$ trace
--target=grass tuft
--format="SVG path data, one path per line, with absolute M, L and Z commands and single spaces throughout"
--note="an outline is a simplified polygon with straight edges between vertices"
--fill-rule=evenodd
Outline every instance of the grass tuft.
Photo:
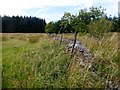
M 31 35 L 33 36 L 28 37 L 28 41 L 31 43 L 35 43 L 39 41 L 39 36 L 35 36 Z

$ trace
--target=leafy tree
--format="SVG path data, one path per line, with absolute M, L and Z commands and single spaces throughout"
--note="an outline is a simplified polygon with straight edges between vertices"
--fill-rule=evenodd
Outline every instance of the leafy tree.
M 84 10 L 80 10 L 78 15 L 78 19 L 77 19 L 79 23 L 79 26 L 78 31 L 84 33 L 82 32 L 87 32 L 88 34 L 89 30 L 88 32 L 88 27 L 91 22 L 92 21 L 93 21 L 97 20 L 105 15 L 104 13 L 104 9 L 101 8 L 103 7 L 93 7 L 89 8 L 89 10 L 85 9 Z
M 112 28 L 109 30 L 112 32 L 117 32 L 115 31 L 119 32 L 120 30 L 120 18 L 114 17 L 113 17 L 111 21 L 112 21 Z
M 53 29 L 54 22 L 50 22 L 46 25 L 45 30 L 45 32 L 48 33 L 53 33 L 54 32 Z
M 61 26 L 61 21 L 60 20 L 56 22 L 55 22 L 53 26 L 54 32 L 57 33 L 62 33 L 64 31 L 61 30 L 60 32 L 61 27 L 60 24 Z
M 91 16 L 90 14 L 92 20 L 97 20 L 101 18 L 102 17 L 106 16 L 104 12 L 106 9 L 104 9 L 100 6 L 101 7 L 92 7 L 90 8 L 90 12 Z
M 61 25 L 61 21 L 60 20 L 56 22 L 50 22 L 46 25 L 45 29 L 46 33 L 59 33 L 59 31 L 61 28 L 60 23 Z M 61 32 L 62 34 L 62 31 Z
M 67 33 L 65 32 L 69 33 L 67 32 L 72 32 L 71 24 L 70 26 L 72 16 L 69 12 L 65 12 L 62 18 L 61 19 L 61 25 L 59 26 L 63 27 L 63 32 Z
M 89 31 L 88 32 L 89 28 L 88 30 L 89 27 L 88 27 L 91 22 L 92 21 L 99 20 L 99 18 L 104 17 L 105 17 L 104 10 L 106 10 L 101 8 L 103 7 L 92 7 L 88 10 L 86 9 L 82 9 L 80 10 L 78 15 L 72 15 L 71 13 L 67 12 L 66 11 L 61 19 L 61 27 L 63 27 L 63 32 L 74 32 L 76 30 L 79 32 L 85 33 L 84 32 L 88 33 Z

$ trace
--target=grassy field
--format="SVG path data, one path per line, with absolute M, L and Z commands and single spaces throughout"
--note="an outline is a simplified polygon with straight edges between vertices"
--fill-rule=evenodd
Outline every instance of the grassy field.
M 69 53 L 62 44 L 61 46 L 59 41 L 55 41 L 50 37 L 45 34 L 3 34 L 2 37 L 2 87 L 5 88 L 79 88 L 107 88 L 108 82 L 111 81 L 113 86 L 118 85 L 120 85 L 120 80 L 118 70 L 118 62 L 119 64 L 118 55 L 118 34 L 116 33 L 108 33 L 101 39 L 99 41 L 95 38 L 88 35 L 78 35 L 78 40 L 82 42 L 88 49 L 93 56 L 94 56 L 93 59 L 92 66 L 93 64 L 96 68 L 97 75 L 91 72 L 88 68 L 89 67 L 84 67 L 84 68 L 79 66 L 79 62 L 75 62 L 75 57 L 74 57 L 70 59 L 69 57 L 70 57 Z M 71 34 L 64 34 L 64 37 L 71 38 L 74 36 Z M 70 63 L 68 67 L 68 65 L 69 61 Z

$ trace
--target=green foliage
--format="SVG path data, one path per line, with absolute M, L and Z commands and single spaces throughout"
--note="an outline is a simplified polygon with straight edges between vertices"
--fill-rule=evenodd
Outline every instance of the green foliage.
M 61 28 L 60 23 L 61 25 L 61 21 L 60 20 L 56 22 L 55 22 L 53 26 L 54 33 L 59 33 Z
M 45 29 L 46 33 L 58 33 L 61 27 L 60 28 L 61 21 L 56 21 L 58 22 L 50 22 L 46 25 Z
M 90 23 L 91 19 L 91 12 L 89 12 L 86 10 L 80 10 L 79 13 L 78 17 L 80 22 L 81 22 L 87 25 L 88 24 Z
M 70 24 L 71 22 L 72 15 L 68 12 L 65 12 L 62 18 L 61 19 L 61 24 L 60 25 L 62 28 L 63 30 L 61 31 L 66 33 L 67 32 L 68 33 L 73 32 L 73 31 Z
M 111 21 L 112 21 L 112 28 L 109 30 L 112 32 L 117 32 L 115 31 L 119 32 L 120 30 L 120 16 L 119 18 L 115 17 L 113 17 Z
M 111 18 L 109 16 L 109 19 L 105 13 L 104 14 L 105 8 L 104 10 L 101 6 L 99 7 L 92 7 L 87 10 L 88 9 L 81 9 L 78 14 L 74 15 L 70 14 L 72 13 L 66 12 L 65 12 L 61 19 L 62 20 L 60 20 L 56 22 L 51 22 L 47 24 L 46 28 L 46 32 L 49 33 L 59 33 L 57 32 L 64 33 L 71 33 L 76 31 L 77 30 L 79 32 L 84 33 L 88 33 L 92 34 L 93 31 L 93 35 L 96 36 L 98 35 L 99 38 L 99 34 L 101 37 L 103 33 L 110 31 L 118 31 L 119 29 L 119 25 L 120 19 L 116 18 L 117 17 Z M 94 27 L 94 30 L 90 30 L 88 29 L 93 29 Z M 102 24 L 103 25 L 103 29 L 102 26 Z M 104 18 L 103 20 L 101 19 Z M 108 24 L 106 25 L 103 24 Z M 103 30 L 104 29 L 106 30 Z
M 14 16 L 10 17 L 9 16 L 6 16 L 2 17 L 2 32 L 5 33 L 44 33 L 45 32 L 44 29 L 46 24 L 45 20 L 39 18 L 33 17 L 29 16 L 31 17 Z
M 75 32 L 73 31 L 78 30 L 78 32 L 80 32 L 84 33 L 84 32 L 88 33 L 88 25 L 92 22 L 90 21 L 98 20 L 100 18 L 105 16 L 104 11 L 106 10 L 101 8 L 103 7 L 91 7 L 89 10 L 85 9 L 84 10 L 82 9 L 80 10 L 78 15 L 72 15 L 68 12 L 65 12 L 62 18 L 61 19 L 61 25 L 64 29 L 64 32 Z M 68 31 L 65 31 L 66 30 Z
M 53 33 L 54 32 L 53 29 L 53 25 L 54 23 L 53 22 L 49 22 L 46 26 L 45 28 L 45 32 L 48 33 Z
M 94 36 L 100 38 L 103 36 L 104 36 L 104 34 L 108 32 L 111 28 L 112 24 L 112 22 L 103 17 L 98 20 L 92 21 L 89 26 L 89 33 Z
M 106 16 L 104 12 L 106 9 L 104 9 L 100 6 L 101 7 L 91 7 L 90 10 L 90 15 L 93 20 L 97 20 L 102 17 Z

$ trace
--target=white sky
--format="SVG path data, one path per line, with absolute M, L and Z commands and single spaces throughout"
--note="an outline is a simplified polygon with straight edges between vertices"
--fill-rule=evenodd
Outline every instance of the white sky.
M 93 2 L 93 0 L 68 0 L 70 1 L 66 0 L 1 0 L 2 4 L 1 2 L 0 8 L 8 8 L 6 9 L 10 8 L 8 9 L 13 8 L 37 8 L 40 7 L 38 8 L 49 6 L 73 6 L 77 5 L 84 4 L 88 6 L 91 6 Z
M 117 15 L 118 9 L 118 1 L 120 0 L 0 0 L 0 15 L 10 15 L 8 16 L 17 15 L 24 15 L 31 16 L 29 15 L 36 16 L 41 18 L 45 18 L 47 22 L 56 20 L 60 19 L 64 12 L 60 13 L 58 11 L 51 13 L 50 13 L 49 9 L 53 7 L 59 7 L 72 6 L 70 7 L 75 6 L 83 6 L 87 8 L 93 6 L 93 5 L 98 6 L 99 6 L 99 3 L 101 3 L 100 5 L 104 8 L 106 8 L 108 14 Z M 29 13 L 26 11 L 30 9 L 34 11 L 31 11 L 35 13 Z M 79 7 L 75 8 L 76 12 L 76 13 L 82 8 L 77 8 Z M 36 11 L 33 10 L 36 8 L 38 8 L 38 10 Z

